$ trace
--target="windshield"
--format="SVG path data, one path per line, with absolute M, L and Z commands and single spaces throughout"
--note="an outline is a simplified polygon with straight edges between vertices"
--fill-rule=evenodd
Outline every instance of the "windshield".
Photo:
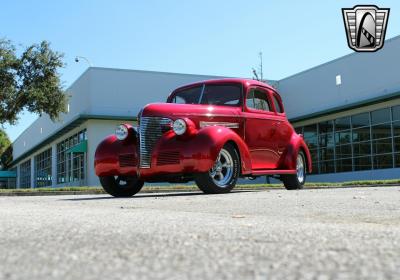
M 198 86 L 184 89 L 179 91 L 175 92 L 170 101 L 171 103 L 186 104 L 205 104 L 210 105 L 233 106 L 239 106 L 241 103 L 241 84 L 206 84 Z

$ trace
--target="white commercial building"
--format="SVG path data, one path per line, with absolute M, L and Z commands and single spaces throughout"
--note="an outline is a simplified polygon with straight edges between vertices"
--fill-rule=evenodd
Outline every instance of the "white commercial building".
M 280 93 L 289 119 L 298 131 L 303 134 L 309 145 L 314 161 L 314 173 L 307 179 L 314 181 L 340 181 L 360 179 L 385 179 L 400 178 L 400 36 L 386 41 L 383 49 L 375 53 L 354 53 L 280 80 L 273 83 Z M 100 141 L 106 136 L 114 132 L 115 126 L 123 122 L 135 122 L 139 110 L 148 103 L 165 101 L 169 93 L 174 89 L 182 85 L 202 80 L 220 78 L 215 76 L 196 75 L 90 67 L 66 90 L 70 97 L 67 114 L 63 114 L 58 122 L 53 122 L 46 116 L 40 117 L 16 139 L 13 145 L 13 156 L 12 169 L 17 173 L 17 187 L 66 186 L 100 185 L 94 170 L 93 162 L 95 150 Z
M 144 105 L 154 102 L 163 102 L 174 89 L 180 86 L 202 80 L 220 78 L 214 76 L 179 74 L 158 72 L 114 69 L 90 67 L 66 90 L 69 96 L 68 113 L 61 115 L 59 122 L 52 122 L 46 115 L 39 118 L 16 139 L 13 144 L 13 157 L 12 170 L 16 171 L 17 177 L 16 186 L 21 187 L 72 186 L 87 186 L 100 185 L 94 171 L 94 155 L 97 145 L 108 135 L 114 133 L 116 125 L 124 122 L 135 123 L 137 114 Z

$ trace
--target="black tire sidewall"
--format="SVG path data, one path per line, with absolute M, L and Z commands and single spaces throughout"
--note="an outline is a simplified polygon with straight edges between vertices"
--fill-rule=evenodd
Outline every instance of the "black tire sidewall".
M 288 190 L 292 190 L 301 189 L 303 188 L 306 181 L 307 169 L 307 163 L 305 159 L 305 155 L 304 155 L 303 151 L 299 151 L 298 156 L 300 155 L 302 158 L 304 166 L 304 178 L 303 182 L 300 182 L 297 175 L 297 171 L 296 169 L 296 174 L 284 175 L 282 175 L 282 180 L 286 189 Z M 296 158 L 296 165 L 297 163 L 297 156 Z
M 144 184 L 144 182 L 133 177 L 134 178 L 128 178 L 126 179 L 127 185 L 125 186 L 120 186 L 116 181 L 114 177 L 115 176 L 108 176 L 104 177 L 99 177 L 100 181 L 101 184 L 105 192 L 115 197 L 130 197 L 134 195 L 138 192 L 140 191 Z

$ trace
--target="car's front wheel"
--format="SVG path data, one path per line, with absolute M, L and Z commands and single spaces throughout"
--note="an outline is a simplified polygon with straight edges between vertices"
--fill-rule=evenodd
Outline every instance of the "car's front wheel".
M 117 176 L 107 176 L 105 177 L 99 177 L 102 186 L 105 192 L 115 197 L 130 197 L 134 195 L 142 189 L 144 182 L 140 180 L 135 177 Z
M 306 163 L 304 154 L 301 150 L 297 155 L 296 164 L 296 173 L 294 174 L 286 175 L 282 175 L 282 180 L 286 189 L 290 190 L 301 189 L 303 188 L 306 178 Z
M 207 172 L 199 173 L 195 175 L 195 181 L 198 187 L 205 193 L 212 194 L 227 193 L 231 191 L 236 184 L 240 171 L 240 164 L 239 157 L 238 153 L 233 145 L 228 143 L 221 150 L 213 167 Z

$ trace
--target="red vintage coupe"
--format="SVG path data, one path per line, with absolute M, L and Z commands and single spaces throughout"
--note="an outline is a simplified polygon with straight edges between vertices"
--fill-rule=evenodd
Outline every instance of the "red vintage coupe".
M 272 176 L 281 180 L 287 189 L 301 189 L 305 181 L 307 172 L 311 172 L 311 159 L 309 151 L 301 135 L 297 134 L 287 119 L 281 99 L 275 89 L 262 82 L 244 79 L 222 79 L 200 82 L 181 87 L 172 92 L 165 103 L 149 104 L 142 109 L 138 116 L 138 130 L 129 124 L 123 124 L 117 127 L 115 134 L 109 136 L 100 143 L 95 153 L 95 170 L 105 191 L 113 196 L 120 197 L 131 196 L 139 192 L 145 182 L 169 182 L 180 183 L 194 180 L 199 188 L 206 193 L 227 193 L 233 189 L 239 177 L 254 178 L 260 176 Z

